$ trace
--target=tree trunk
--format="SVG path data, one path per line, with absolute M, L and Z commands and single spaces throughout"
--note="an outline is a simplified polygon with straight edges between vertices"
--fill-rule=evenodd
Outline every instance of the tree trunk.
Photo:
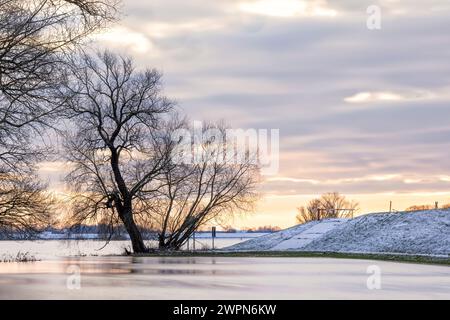
M 171 236 L 166 238 L 164 235 L 160 234 L 159 237 L 159 247 L 158 247 L 160 251 L 176 251 L 180 250 L 183 245 L 187 240 L 188 237 L 185 237 L 181 238 L 177 236 L 173 237 Z
M 130 237 L 130 239 L 132 243 L 133 252 L 136 253 L 143 253 L 147 252 L 147 249 L 143 241 L 141 233 L 136 224 L 134 221 L 132 214 L 132 211 L 130 210 L 125 209 L 121 215 L 120 213 L 120 217 Z
M 161 234 L 158 236 L 159 240 L 158 246 L 159 250 L 164 250 L 166 246 L 165 239 L 165 235 L 163 234 Z
M 165 234 L 160 234 L 159 237 L 159 245 L 158 247 L 160 251 L 176 251 L 180 249 L 182 244 L 182 243 L 179 242 L 179 239 L 175 238 L 169 237 L 166 238 Z
M 132 201 L 131 195 L 130 195 L 125 182 L 122 176 L 119 165 L 119 155 L 116 148 L 112 146 L 110 148 L 111 153 L 111 157 L 110 161 L 116 183 L 123 199 L 123 201 L 119 200 L 117 196 L 115 200 L 117 210 L 120 218 L 122 221 L 130 237 L 132 243 L 133 253 L 143 253 L 148 252 L 146 248 L 143 241 L 142 236 L 133 218 Z

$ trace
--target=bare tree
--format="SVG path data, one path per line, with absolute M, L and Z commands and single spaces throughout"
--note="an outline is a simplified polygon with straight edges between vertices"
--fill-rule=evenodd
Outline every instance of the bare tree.
M 2 226 L 5 231 L 7 221 L 14 230 L 22 230 L 24 226 L 32 227 L 31 222 L 39 222 L 44 208 L 35 203 L 42 196 L 43 186 L 29 181 L 37 178 L 34 174 L 36 164 L 45 157 L 45 149 L 42 143 L 44 130 L 52 126 L 56 114 L 65 101 L 60 99 L 59 91 L 64 75 L 66 57 L 75 51 L 87 36 L 102 27 L 116 16 L 117 1 L 113 0 L 98 1 L 82 0 L 0 0 L 0 194 L 3 198 L 0 202 L 0 210 L 3 214 Z M 37 219 L 29 218 L 33 211 Z M 18 219 L 15 223 L 13 214 Z M 36 137 L 40 137 L 40 141 L 36 141 Z
M 131 239 L 133 252 L 146 252 L 142 236 L 142 229 L 158 230 L 160 249 L 179 249 L 196 229 L 208 222 L 239 210 L 248 210 L 252 203 L 257 174 L 253 159 L 246 157 L 242 162 L 230 164 L 219 159 L 224 156 L 223 144 L 208 140 L 201 143 L 200 157 L 193 163 L 178 162 L 175 158 L 177 148 L 182 142 L 171 135 L 177 129 L 189 130 L 185 120 L 178 118 L 173 112 L 173 103 L 161 94 L 161 76 L 156 70 L 134 71 L 131 60 L 105 52 L 96 57 L 84 56 L 78 67 L 72 70 L 74 81 L 69 82 L 67 89 L 68 103 L 66 114 L 69 119 L 73 119 L 74 130 L 66 135 L 65 150 L 66 159 L 74 166 L 67 178 L 75 193 L 72 213 L 68 219 L 73 223 L 97 223 L 108 224 L 112 233 L 119 222 L 123 224 Z M 211 126 L 203 130 L 215 128 L 222 133 L 225 129 L 218 126 Z
M 204 139 L 197 143 L 192 145 L 192 150 L 197 149 L 198 155 L 195 160 L 189 163 L 171 163 L 157 180 L 156 190 L 149 202 L 150 218 L 155 219 L 152 225 L 158 231 L 159 249 L 164 250 L 178 250 L 187 241 L 194 231 L 208 223 L 219 219 L 220 222 L 236 212 L 244 212 L 250 210 L 257 195 L 255 189 L 259 175 L 259 168 L 256 161 L 256 155 L 246 151 L 246 156 L 236 161 L 235 157 L 226 156 L 226 130 L 224 126 L 210 124 L 204 127 L 203 131 L 215 132 L 215 135 L 204 135 Z
M 73 212 L 69 219 L 74 223 L 87 222 L 95 223 L 102 222 L 114 226 L 119 221 L 124 225 L 131 239 L 133 251 L 137 253 L 146 251 L 140 230 L 135 220 L 141 208 L 139 198 L 141 194 L 147 192 L 146 188 L 163 169 L 169 160 L 169 152 L 165 148 L 168 144 L 159 142 L 157 132 L 165 115 L 172 109 L 173 103 L 161 93 L 161 74 L 154 70 L 135 71 L 131 59 L 116 56 L 108 52 L 104 52 L 95 57 L 84 55 L 71 70 L 71 81 L 67 83 L 66 92 L 67 102 L 65 115 L 73 121 L 74 131 L 66 133 L 65 158 L 73 164 L 73 169 L 66 179 L 76 194 L 73 200 Z
M 65 56 L 73 52 L 86 36 L 104 26 L 106 22 L 114 19 L 117 5 L 117 1 L 111 0 L 101 1 L 79 0 L 0 0 L 0 141 L 2 145 L 0 160 L 8 164 L 12 162 L 23 161 L 28 150 L 34 152 L 30 147 L 30 135 L 38 133 L 43 126 L 47 126 L 54 118 L 54 114 L 61 106 L 64 101 L 57 99 L 59 86 L 62 80 L 65 63 Z M 26 148 L 20 147 L 26 144 Z
M 305 206 L 304 206 L 297 208 L 298 214 L 296 217 L 297 222 L 303 224 L 301 223 L 311 222 L 309 221 L 319 220 L 320 218 L 319 210 L 321 209 L 321 204 L 320 199 L 313 199 Z
M 36 181 L 35 177 L 11 175 L 2 174 L 0 181 L 0 233 L 3 237 L 16 238 L 29 238 L 33 237 L 44 228 L 49 226 L 51 220 L 50 216 L 54 207 L 54 198 L 45 191 L 45 187 Z
M 314 199 L 309 202 L 306 207 L 298 207 L 298 214 L 296 218 L 298 223 L 304 223 L 317 220 L 333 218 L 348 218 L 352 217 L 354 213 L 358 210 L 359 204 L 355 201 L 351 200 L 347 200 L 346 197 L 336 192 L 330 193 L 323 194 L 320 198 Z

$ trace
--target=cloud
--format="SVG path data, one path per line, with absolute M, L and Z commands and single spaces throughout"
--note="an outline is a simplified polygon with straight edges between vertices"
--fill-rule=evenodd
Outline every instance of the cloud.
M 67 162 L 61 161 L 47 161 L 39 163 L 38 167 L 38 171 L 43 174 L 45 174 L 60 173 L 65 171 L 70 170 L 70 166 Z
M 256 1 L 239 3 L 239 9 L 244 12 L 247 13 L 278 17 L 293 17 L 297 16 L 316 17 L 335 17 L 337 14 L 336 10 L 330 9 L 325 1 L 310 1 L 288 0 L 260 0 Z
M 396 179 L 401 176 L 398 174 L 387 174 L 383 175 L 375 175 L 359 177 L 338 179 L 333 179 L 325 180 L 321 181 L 316 179 L 302 179 L 290 177 L 276 177 L 270 178 L 266 181 L 273 182 L 282 182 L 303 183 L 307 183 L 315 185 L 321 184 L 328 185 L 338 185 L 346 183 L 364 182 L 371 181 L 387 181 Z
M 267 180 L 262 188 L 263 194 L 276 195 L 290 195 L 313 194 L 318 194 L 337 191 L 347 194 L 361 193 L 365 194 L 380 193 L 420 193 L 424 194 L 428 193 L 445 192 L 450 189 L 450 180 L 444 180 L 439 176 L 420 176 L 412 174 L 393 174 L 389 175 L 354 176 L 350 178 L 338 179 L 325 179 L 321 180 L 304 178 L 304 179 L 284 177 L 275 177 Z
M 381 91 L 377 92 L 361 92 L 351 96 L 345 98 L 344 101 L 350 103 L 365 103 L 389 101 L 395 102 L 398 101 L 408 101 L 417 100 L 432 99 L 434 96 L 434 94 L 430 92 L 420 91 L 404 93 L 400 93 L 387 91 Z
M 136 31 L 126 27 L 120 26 L 111 29 L 102 33 L 95 35 L 94 38 L 97 41 L 105 45 L 116 48 L 126 48 L 131 51 L 137 53 L 147 53 L 153 47 L 151 42 L 145 33 Z
M 271 178 L 268 178 L 267 181 L 270 182 L 286 182 L 301 183 L 318 184 L 322 183 L 318 180 L 312 179 L 302 179 L 290 177 L 275 177 Z
M 179 23 L 155 22 L 151 22 L 145 25 L 145 33 L 149 35 L 149 37 L 156 38 L 166 38 L 184 34 L 194 32 L 211 32 L 218 29 L 224 28 L 227 24 L 224 22 L 218 21 L 214 19 L 201 19 L 195 20 Z
M 350 97 L 343 99 L 347 102 L 352 103 L 362 103 L 366 102 L 383 101 L 400 101 L 405 99 L 401 95 L 389 92 L 373 92 L 375 93 L 367 92 L 362 92 L 354 95 Z

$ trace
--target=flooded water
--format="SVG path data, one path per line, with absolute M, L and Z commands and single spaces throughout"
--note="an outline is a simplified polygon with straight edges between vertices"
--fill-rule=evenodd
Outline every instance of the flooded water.
M 0 241 L 0 261 L 5 257 L 16 256 L 19 252 L 23 254 L 25 253 L 40 260 L 47 260 L 59 257 L 78 256 L 93 256 L 116 255 L 121 255 L 125 252 L 125 248 L 131 251 L 130 241 L 112 241 L 105 247 L 105 241 L 97 240 L 42 240 L 40 241 Z M 218 238 L 215 239 L 214 248 L 223 248 L 249 239 L 249 235 L 248 237 Z M 197 238 L 195 250 L 212 248 L 212 240 L 209 238 Z M 157 243 L 148 240 L 147 245 L 150 247 L 156 247 Z M 189 248 L 193 250 L 192 239 L 189 244 Z M 251 235 L 253 237 L 260 236 L 261 234 L 256 233 Z
M 445 266 L 421 265 L 374 261 L 319 258 L 286 258 L 178 257 L 112 257 L 101 256 L 97 257 L 61 258 L 30 263 L 0 263 L 0 299 L 199 299 L 389 299 L 450 299 L 450 268 Z

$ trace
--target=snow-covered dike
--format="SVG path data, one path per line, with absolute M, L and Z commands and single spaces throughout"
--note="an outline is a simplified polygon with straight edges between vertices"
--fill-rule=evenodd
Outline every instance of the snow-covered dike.
M 334 219 L 312 222 L 294 227 L 272 234 L 253 239 L 227 248 L 225 250 L 253 251 L 268 250 L 285 250 L 331 252 L 376 253 L 391 253 L 437 255 L 450 255 L 450 210 L 431 210 L 429 211 L 394 213 L 374 213 L 348 220 L 342 219 Z

